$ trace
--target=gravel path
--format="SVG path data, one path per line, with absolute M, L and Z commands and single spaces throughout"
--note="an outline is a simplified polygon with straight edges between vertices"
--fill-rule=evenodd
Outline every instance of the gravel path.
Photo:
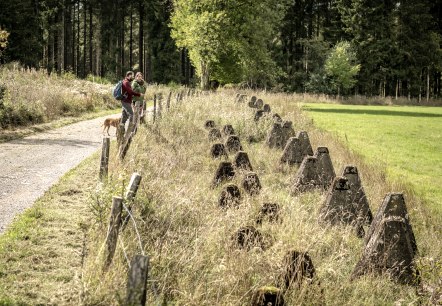
M 52 185 L 63 175 L 101 147 L 101 124 L 104 119 L 103 117 L 77 123 L 47 132 L 36 134 L 22 139 L 0 144 L 0 233 L 4 232 L 15 216 L 30 206 Z M 110 135 L 115 136 L 115 128 L 110 128 Z M 97 176 L 99 166 L 97 164 Z

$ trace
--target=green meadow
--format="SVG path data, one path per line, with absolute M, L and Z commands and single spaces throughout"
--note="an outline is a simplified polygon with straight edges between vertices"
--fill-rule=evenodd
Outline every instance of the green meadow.
M 388 179 L 402 184 L 409 187 L 433 209 L 442 214 L 442 108 L 438 107 L 403 106 L 379 106 L 328 104 L 304 103 L 302 107 L 318 128 L 332 132 L 340 140 L 347 143 L 349 149 L 370 163 L 378 165 L 381 169 L 386 171 Z

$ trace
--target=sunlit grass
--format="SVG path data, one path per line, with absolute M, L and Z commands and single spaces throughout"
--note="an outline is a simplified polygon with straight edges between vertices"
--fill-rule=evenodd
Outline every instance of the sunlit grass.
M 442 108 L 438 107 L 398 106 L 363 106 L 328 104 L 310 104 L 303 104 L 303 108 L 314 121 L 315 125 L 334 134 L 342 141 L 348 144 L 349 149 L 361 155 L 370 163 L 380 165 L 385 168 L 389 179 L 409 184 L 416 193 L 427 201 L 433 209 L 442 214 Z

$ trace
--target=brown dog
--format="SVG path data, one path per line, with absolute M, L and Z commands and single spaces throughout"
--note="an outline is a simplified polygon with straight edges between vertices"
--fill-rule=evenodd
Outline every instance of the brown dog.
M 106 127 L 107 129 L 107 133 L 110 137 L 109 130 L 111 126 L 112 126 L 116 128 L 117 129 L 119 124 L 121 120 L 121 117 L 116 117 L 118 118 L 106 118 L 103 123 L 102 126 L 104 126 L 103 130 L 103 134 L 105 133 Z

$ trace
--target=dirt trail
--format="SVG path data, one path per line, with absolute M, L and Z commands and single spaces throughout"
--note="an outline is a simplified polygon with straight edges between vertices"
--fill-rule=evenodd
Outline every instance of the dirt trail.
M 52 185 L 64 174 L 101 147 L 102 134 L 100 126 L 104 118 L 103 117 L 80 122 L 47 132 L 37 134 L 17 140 L 0 144 L 0 233 L 4 232 L 15 216 L 30 206 Z M 115 129 L 111 128 L 111 135 L 115 133 Z

